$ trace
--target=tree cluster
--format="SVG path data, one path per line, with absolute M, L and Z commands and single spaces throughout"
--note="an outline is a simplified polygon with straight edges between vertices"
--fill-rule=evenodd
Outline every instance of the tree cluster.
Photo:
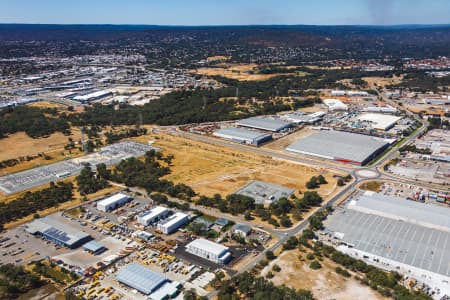
M 56 109 L 48 108 L 39 108 L 27 106 L 19 106 L 12 108 L 7 108 L 0 110 L 0 138 L 4 137 L 10 134 L 23 131 L 29 136 L 33 138 L 44 137 L 58 131 L 66 134 L 70 134 L 70 125 L 64 117 L 58 117 Z
M 100 176 L 96 176 L 96 173 L 91 169 L 90 165 L 85 165 L 78 176 L 76 178 L 77 188 L 81 195 L 86 195 L 94 193 L 105 188 L 109 186 L 109 184 L 107 180 Z M 99 167 L 103 170 L 107 167 L 104 164 Z
M 13 201 L 0 203 L 0 224 L 3 225 L 9 222 L 25 217 L 38 211 L 53 207 L 56 207 L 60 204 L 71 200 L 73 196 L 73 185 L 70 183 L 61 182 L 55 183 L 51 182 L 49 188 L 34 192 L 27 192 Z
M 33 289 L 41 287 L 45 284 L 39 277 L 27 271 L 21 266 L 10 264 L 0 265 L 0 299 L 17 299 L 21 295 Z
M 265 278 L 257 277 L 249 273 L 245 272 L 223 283 L 219 291 L 218 298 L 220 300 L 232 300 L 245 298 L 246 299 L 260 299 L 283 300 L 312 300 L 314 298 L 311 292 L 306 290 L 297 290 L 284 286 L 277 286 Z

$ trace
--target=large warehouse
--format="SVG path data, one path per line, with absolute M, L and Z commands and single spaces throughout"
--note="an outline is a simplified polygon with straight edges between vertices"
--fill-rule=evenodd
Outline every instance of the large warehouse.
M 257 131 L 253 131 L 241 128 L 223 128 L 218 130 L 213 133 L 214 136 L 234 141 L 235 142 L 248 144 L 257 146 L 272 139 L 272 135 L 270 134 L 262 133 Z
M 154 292 L 164 285 L 168 280 L 167 278 L 162 275 L 151 270 L 141 265 L 137 264 L 129 264 L 118 271 L 116 278 L 118 281 L 146 295 L 148 295 Z
M 292 126 L 292 122 L 287 122 L 283 120 L 264 117 L 253 117 L 245 119 L 244 119 L 237 122 L 235 123 L 239 126 L 252 128 L 257 129 L 274 132 L 278 132 L 284 129 L 288 128 Z
M 396 116 L 377 113 L 365 113 L 358 117 L 359 122 L 365 122 L 369 124 L 371 128 L 379 130 L 386 131 L 392 128 L 401 118 L 401 117 Z
M 49 217 L 37 219 L 31 222 L 26 225 L 26 231 L 34 235 L 38 235 L 56 244 L 72 249 L 77 248 L 89 241 L 93 238 L 88 234 L 84 232 L 78 230 L 60 222 Z
M 186 245 L 186 251 L 190 253 L 200 257 L 211 261 L 216 263 L 225 264 L 230 261 L 231 257 L 232 257 L 228 247 L 215 243 L 205 239 L 197 239 Z
M 128 195 L 120 193 L 119 193 L 102 200 L 97 203 L 97 209 L 101 211 L 106 212 L 113 210 L 123 205 L 132 199 L 128 196 Z
M 168 218 L 161 221 L 157 224 L 157 229 L 163 233 L 166 234 L 170 234 L 174 232 L 179 228 L 184 225 L 189 221 L 189 219 L 188 215 L 180 212 L 178 212 Z
M 158 222 L 160 220 L 165 218 L 169 216 L 170 212 L 171 211 L 166 208 L 161 206 L 157 206 L 146 212 L 138 216 L 137 221 L 142 225 L 147 226 L 154 223 Z
M 345 208 L 339 208 L 324 221 L 325 228 L 323 232 L 336 244 L 341 251 L 371 263 L 375 261 L 385 267 L 418 279 L 444 292 L 450 293 L 450 250 L 449 246 L 450 238 L 450 208 L 431 204 L 427 204 L 371 192 L 367 192 L 356 197 Z
M 341 101 L 337 99 L 324 99 L 323 102 L 330 112 L 331 111 L 346 111 L 348 110 L 348 106 Z
M 300 139 L 286 148 L 286 150 L 293 152 L 324 158 L 337 161 L 359 165 L 364 165 L 371 161 L 385 150 L 390 145 L 390 141 L 384 139 L 366 135 L 335 131 L 321 131 Z

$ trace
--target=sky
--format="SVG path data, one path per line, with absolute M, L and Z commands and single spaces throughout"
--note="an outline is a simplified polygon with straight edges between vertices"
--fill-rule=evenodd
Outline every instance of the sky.
M 274 24 L 341 25 L 382 25 L 405 24 L 450 24 L 450 0 L 0 0 L 0 23 L 83 24 L 140 24 L 163 25 L 229 25 Z

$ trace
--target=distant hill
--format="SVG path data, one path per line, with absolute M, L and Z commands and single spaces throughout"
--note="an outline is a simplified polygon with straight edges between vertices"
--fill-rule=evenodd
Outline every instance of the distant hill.
M 259 48 L 276 47 L 296 47 L 308 49 L 320 49 L 325 48 L 338 51 L 335 54 L 332 50 L 330 57 L 372 57 L 395 56 L 399 57 L 410 56 L 425 56 L 450 55 L 450 25 L 410 25 L 388 26 L 309 26 L 305 25 L 285 26 L 280 25 L 266 26 L 206 26 L 192 27 L 133 25 L 38 25 L 16 24 L 0 24 L 0 41 L 19 42 L 39 41 L 48 42 L 112 42 L 116 46 L 144 44 L 149 45 L 174 45 L 178 47 L 203 49 L 209 51 L 208 49 L 235 49 L 241 47 Z M 320 58 L 326 57 L 328 52 L 323 52 Z

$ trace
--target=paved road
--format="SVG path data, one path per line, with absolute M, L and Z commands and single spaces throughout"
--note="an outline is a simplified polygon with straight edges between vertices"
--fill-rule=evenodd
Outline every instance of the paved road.
M 293 155 L 280 151 L 270 149 L 251 146 L 248 145 L 230 142 L 221 139 L 185 132 L 180 130 L 175 133 L 177 134 L 191 140 L 194 140 L 219 146 L 223 147 L 232 148 L 238 150 L 255 153 L 261 155 L 303 164 L 312 166 L 316 168 L 320 168 L 339 172 L 350 173 L 359 167 L 350 165 L 344 165 L 325 159 L 314 158 L 310 158 L 302 156 Z
M 350 184 L 345 187 L 337 194 L 325 203 L 324 203 L 320 209 L 323 209 L 328 206 L 332 206 L 346 194 L 355 189 L 357 185 L 365 181 L 370 181 L 376 179 L 381 179 L 413 184 L 418 182 L 416 181 L 398 177 L 388 173 L 383 170 L 383 165 L 388 161 L 398 156 L 398 151 L 400 147 L 409 143 L 413 142 L 416 138 L 427 130 L 428 123 L 412 113 L 407 111 L 407 115 L 422 123 L 424 125 L 417 130 L 401 144 L 393 147 L 380 159 L 372 167 L 337 166 L 333 163 L 328 162 L 324 160 L 311 159 L 303 157 L 296 157 L 279 152 L 266 149 L 250 147 L 245 145 L 230 143 L 220 140 L 188 133 L 180 133 L 185 137 L 196 140 L 221 146 L 234 148 L 240 150 L 253 152 L 259 154 L 305 164 L 320 168 L 326 168 L 332 170 L 336 170 L 351 173 L 355 180 Z M 246 266 L 239 271 L 238 274 L 250 270 L 263 260 L 267 251 L 275 251 L 280 247 L 292 236 L 298 235 L 308 226 L 310 217 L 308 217 L 293 228 L 287 231 L 282 232 L 281 238 L 273 245 L 265 250 L 256 257 Z M 376 176 L 369 178 L 361 178 L 357 173 L 361 170 L 369 170 L 375 172 Z M 378 92 L 381 99 L 385 101 L 400 110 L 404 109 L 396 103 L 386 98 L 379 92 Z M 209 299 L 217 295 L 218 291 L 214 291 L 207 295 Z M 420 183 L 421 185 L 428 186 L 430 185 Z

